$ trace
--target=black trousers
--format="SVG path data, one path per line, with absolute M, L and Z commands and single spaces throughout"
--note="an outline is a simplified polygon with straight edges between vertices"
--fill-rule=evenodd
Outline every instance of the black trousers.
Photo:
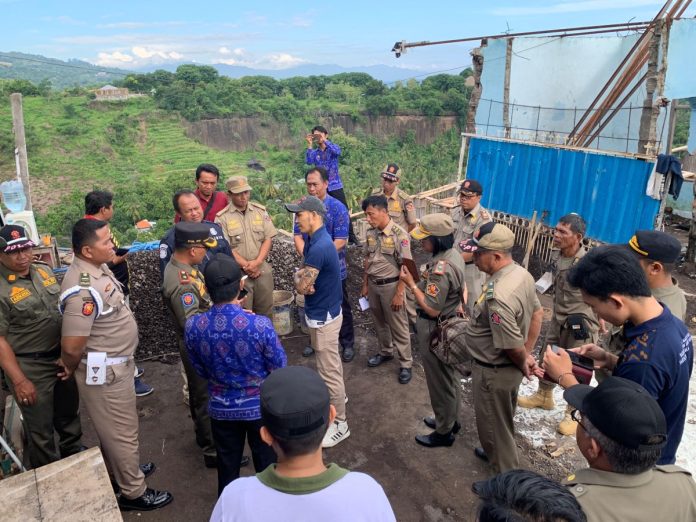
M 331 191 L 328 191 L 328 194 L 340 201 L 342 203 L 348 208 L 347 202 L 344 189 L 342 188 Z M 352 224 L 352 221 L 349 221 L 349 236 L 348 241 L 352 243 L 357 243 Z M 352 327 L 352 320 L 351 322 L 351 329 Z
M 218 498 L 228 484 L 240 476 L 240 465 L 246 440 L 248 440 L 252 455 L 252 459 L 256 473 L 262 471 L 278 460 L 273 449 L 260 439 L 261 419 L 250 421 L 219 420 L 211 418 L 211 425 L 217 453 L 218 485 Z
M 347 277 L 342 280 L 342 305 L 341 303 L 343 320 L 339 333 L 339 343 L 341 348 L 354 348 L 354 338 L 353 315 L 347 288 Z

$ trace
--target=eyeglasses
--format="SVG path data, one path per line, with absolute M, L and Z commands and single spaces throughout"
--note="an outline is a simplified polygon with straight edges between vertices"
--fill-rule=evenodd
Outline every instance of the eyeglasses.
M 467 200 L 472 199 L 478 196 L 478 194 L 469 194 L 469 195 L 462 193 L 460 193 L 459 196 L 460 199 L 464 199 Z
M 571 412 L 571 418 L 581 426 L 582 426 L 583 430 L 587 431 L 586 427 L 582 424 L 582 416 L 581 412 L 577 409 L 573 409 Z

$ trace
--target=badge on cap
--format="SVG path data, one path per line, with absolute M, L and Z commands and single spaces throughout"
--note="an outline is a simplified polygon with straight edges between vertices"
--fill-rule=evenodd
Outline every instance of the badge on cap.
M 18 239 L 21 237 L 19 231 L 15 230 L 12 230 L 10 234 L 10 235 L 13 240 Z

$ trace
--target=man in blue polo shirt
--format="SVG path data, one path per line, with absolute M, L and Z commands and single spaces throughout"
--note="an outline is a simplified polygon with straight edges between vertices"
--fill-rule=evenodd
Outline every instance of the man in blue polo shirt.
M 326 210 L 321 200 L 314 196 L 308 196 L 297 204 L 285 204 L 286 210 L 296 214 L 296 222 L 301 232 L 309 235 L 303 249 L 304 263 L 295 275 L 295 285 L 297 292 L 305 296 L 305 309 L 306 321 L 310 331 L 311 342 L 316 352 L 317 370 L 329 389 L 331 401 L 336 410 L 336 419 L 330 424 L 322 443 L 323 448 L 333 447 L 350 435 L 346 419 L 345 392 L 342 363 L 339 354 L 339 343 L 338 338 L 343 318 L 341 310 L 342 294 L 335 290 L 340 287 L 340 268 L 337 251 L 324 225 Z
M 326 210 L 324 225 L 338 253 L 341 276 L 341 280 L 343 299 L 341 304 L 343 319 L 339 335 L 339 341 L 342 360 L 349 363 L 354 357 L 354 335 L 352 311 L 347 288 L 346 246 L 349 235 L 350 218 L 346 207 L 338 200 L 327 193 L 329 181 L 327 171 L 322 167 L 314 167 L 306 172 L 305 177 L 308 194 L 316 197 L 322 201 Z M 295 222 L 294 229 L 294 241 L 297 252 L 302 256 L 308 235 L 300 232 L 299 226 Z M 307 346 L 302 356 L 310 356 L 313 352 L 312 347 Z
M 598 316 L 616 326 L 624 326 L 624 350 L 617 356 L 591 343 L 571 350 L 594 360 L 596 368 L 604 368 L 611 371 L 613 376 L 626 378 L 642 385 L 659 404 L 666 417 L 668 439 L 657 464 L 673 464 L 683 432 L 687 407 L 689 382 L 693 364 L 693 349 L 691 337 L 684 323 L 673 315 L 668 308 L 653 297 L 642 269 L 634 255 L 621 246 L 609 245 L 594 248 L 569 271 L 568 282 L 573 286 L 581 289 L 585 303 L 591 306 Z M 548 375 L 566 389 L 579 383 L 572 374 L 572 366 L 569 356 L 561 349 L 558 354 L 548 349 L 544 358 L 544 367 Z

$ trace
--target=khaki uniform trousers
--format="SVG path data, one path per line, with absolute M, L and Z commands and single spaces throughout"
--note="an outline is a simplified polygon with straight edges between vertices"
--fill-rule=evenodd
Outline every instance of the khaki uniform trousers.
M 345 401 L 346 395 L 343 374 L 343 368 L 339 352 L 339 333 L 343 319 L 342 315 L 330 323 L 319 328 L 309 328 L 311 344 L 315 351 L 317 371 L 329 389 L 330 399 L 336 410 L 336 419 L 342 421 L 346 420 L 346 410 Z
M 453 367 L 442 362 L 429 350 L 431 332 L 437 327 L 437 322 L 428 320 L 419 316 L 417 320 L 417 336 L 431 404 L 435 417 L 437 433 L 446 434 L 451 431 L 458 417 L 460 401 L 460 376 Z
M 36 401 L 34 405 L 23 405 L 19 400 L 17 403 L 22 413 L 24 428 L 27 434 L 29 463 L 33 469 L 69 456 L 80 451 L 82 433 L 79 412 L 79 395 L 76 383 L 74 378 L 63 382 L 56 376 L 57 368 L 54 362 L 56 358 L 40 359 L 17 357 L 17 361 L 26 378 L 30 380 L 36 389 Z M 15 391 L 11 381 L 6 377 L 6 381 L 13 395 Z M 59 450 L 56 450 L 54 430 L 58 435 Z
M 516 366 L 497 368 L 488 368 L 472 361 L 472 383 L 473 397 L 477 428 L 479 440 L 497 474 L 509 470 L 519 468 L 519 463 L 514 436 L 514 427 L 513 418 L 517 403 L 517 394 L 523 375 Z
M 381 285 L 368 284 L 368 297 L 371 311 L 375 321 L 375 326 L 380 346 L 380 354 L 387 356 L 393 356 L 394 348 L 396 349 L 402 368 L 412 368 L 412 354 L 408 322 L 408 315 L 404 306 L 399 312 L 391 310 L 391 302 L 396 291 L 398 282 Z
M 406 290 L 405 295 L 405 305 L 408 317 L 409 324 L 414 325 L 416 324 L 417 317 L 415 297 L 414 297 L 412 292 Z
M 265 316 L 272 320 L 273 306 L 273 291 L 274 287 L 272 267 L 268 262 L 264 261 L 260 267 L 261 274 L 257 279 L 246 278 L 244 287 L 248 292 L 244 306 L 247 309 L 251 310 L 256 314 Z
M 86 372 L 86 365 L 82 362 L 75 371 L 75 375 L 81 400 L 92 420 L 107 467 L 112 474 L 124 497 L 131 500 L 142 495 L 146 488 L 145 478 L 140 466 L 138 431 L 138 417 L 136 409 L 136 399 L 133 379 L 135 363 L 131 358 L 127 363 L 106 366 L 106 382 L 102 385 L 89 385 L 85 384 Z
M 216 455 L 216 452 L 208 410 L 208 385 L 207 380 L 201 377 L 195 370 L 190 361 L 183 339 L 179 337 L 178 347 L 186 376 L 186 383 L 188 387 L 189 403 L 190 414 L 195 426 L 196 440 L 199 447 L 202 448 L 204 455 Z
M 473 314 L 474 306 L 482 291 L 482 287 L 486 279 L 486 274 L 480 271 L 473 262 L 465 264 L 465 281 L 467 288 L 467 311 L 470 318 Z

